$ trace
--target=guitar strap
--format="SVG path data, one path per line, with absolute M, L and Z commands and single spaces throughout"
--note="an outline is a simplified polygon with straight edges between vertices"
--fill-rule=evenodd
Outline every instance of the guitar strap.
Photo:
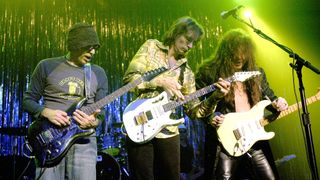
M 170 118 L 172 119 L 176 119 L 177 120 L 183 118 L 182 113 L 181 115 L 182 109 L 182 107 L 179 107 L 181 108 L 175 110 L 170 114 Z M 180 72 L 180 74 L 178 80 L 181 85 L 183 85 L 184 79 L 184 74 L 186 67 L 186 63 L 187 65 L 186 61 L 184 62 L 183 63 L 179 65 L 181 67 Z
M 84 66 L 84 70 L 85 76 L 84 75 L 85 83 L 85 93 L 86 99 L 89 99 L 90 93 L 91 73 L 91 65 L 90 63 L 86 63 Z
M 182 65 L 181 63 L 181 68 L 179 77 L 179 81 L 181 85 L 183 85 L 184 79 L 184 74 L 186 67 L 186 63 L 185 61 Z

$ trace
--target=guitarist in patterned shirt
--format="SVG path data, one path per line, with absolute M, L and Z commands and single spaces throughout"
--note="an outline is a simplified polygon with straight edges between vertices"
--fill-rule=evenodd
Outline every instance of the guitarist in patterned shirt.
M 142 83 L 135 88 L 135 94 L 139 98 L 152 98 L 164 91 L 178 99 L 184 99 L 185 96 L 196 91 L 194 74 L 187 63 L 186 55 L 189 50 L 195 46 L 197 41 L 202 37 L 203 31 L 202 27 L 192 18 L 188 17 L 182 17 L 175 22 L 169 29 L 165 35 L 162 42 L 155 39 L 149 39 L 142 45 L 130 63 L 124 77 L 124 82 L 128 83 L 139 77 L 146 71 L 163 66 L 172 68 L 178 66 L 175 70 L 164 73 L 149 82 Z M 151 180 L 155 179 L 180 180 L 180 147 L 178 126 L 167 126 L 150 141 L 144 144 L 139 144 L 134 142 L 127 138 L 127 146 L 131 179 L 138 180 Z M 206 100 L 200 103 L 198 99 L 189 102 L 184 105 L 185 110 L 191 118 L 199 118 L 210 115 L 214 110 L 217 101 L 227 94 L 229 90 L 230 83 L 220 78 L 216 84 L 217 90 Z

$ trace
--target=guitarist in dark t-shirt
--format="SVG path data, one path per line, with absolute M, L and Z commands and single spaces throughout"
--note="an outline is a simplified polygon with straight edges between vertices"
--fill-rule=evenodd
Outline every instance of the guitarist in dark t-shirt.
M 92 25 L 81 23 L 77 23 L 69 30 L 67 44 L 69 52 L 66 56 L 45 59 L 39 62 L 34 71 L 31 78 L 31 82 L 25 94 L 23 104 L 25 109 L 33 118 L 33 129 L 38 127 L 34 124 L 46 122 L 49 126 L 48 130 L 35 137 L 41 142 L 45 143 L 55 138 L 59 138 L 59 130 L 63 129 L 68 133 L 74 131 L 76 126 L 84 130 L 93 129 L 99 125 L 99 118 L 100 109 L 93 109 L 91 114 L 86 114 L 83 110 L 77 109 L 68 114 L 68 109 L 78 102 L 82 99 L 86 99 L 85 105 L 91 104 L 107 95 L 107 78 L 104 70 L 100 67 L 96 65 L 89 65 L 100 44 L 97 34 Z M 38 166 L 36 172 L 38 178 L 45 179 L 74 179 L 81 180 L 96 179 L 96 168 L 97 148 L 96 139 L 92 130 L 88 134 L 91 136 L 86 136 L 76 139 L 71 147 L 63 153 L 63 157 L 57 158 L 53 158 L 51 162 L 46 164 L 45 160 L 51 157 L 62 149 L 46 150 L 45 152 L 36 154 L 36 156 L 45 158 L 37 162 Z M 53 143 L 60 144 L 65 141 L 70 142 L 64 138 Z M 28 141 L 34 142 L 34 138 L 28 137 Z M 51 125 L 58 130 L 52 130 Z M 42 148 L 39 144 L 38 150 Z M 87 70 L 84 69 L 86 63 Z M 29 127 L 29 131 L 33 130 Z M 43 99 L 42 103 L 39 102 Z

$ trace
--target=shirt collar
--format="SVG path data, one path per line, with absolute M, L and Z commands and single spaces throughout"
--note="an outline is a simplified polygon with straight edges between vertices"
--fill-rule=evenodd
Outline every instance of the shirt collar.
M 168 52 L 169 50 L 169 46 L 165 46 L 162 42 L 159 41 L 158 40 L 156 44 L 158 48 L 165 52 Z M 179 66 L 180 66 L 184 63 L 188 61 L 187 60 L 186 58 L 183 58 L 178 60 L 176 65 Z

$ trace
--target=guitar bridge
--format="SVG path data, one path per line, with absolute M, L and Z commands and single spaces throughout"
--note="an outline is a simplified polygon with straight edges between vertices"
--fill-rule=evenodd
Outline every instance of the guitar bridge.
M 153 118 L 152 113 L 149 111 L 145 112 L 147 113 L 143 112 L 139 113 L 140 114 L 134 117 L 136 125 L 139 125 L 147 123 L 148 121 L 149 120 Z

